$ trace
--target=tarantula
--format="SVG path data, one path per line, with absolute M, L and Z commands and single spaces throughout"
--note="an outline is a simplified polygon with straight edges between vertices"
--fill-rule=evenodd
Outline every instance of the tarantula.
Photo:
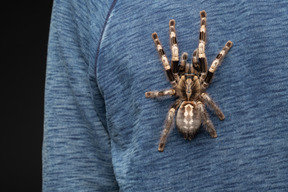
M 220 120 L 223 120 L 225 117 L 222 111 L 205 91 L 211 82 L 213 76 L 217 68 L 221 63 L 224 57 L 233 45 L 232 41 L 228 41 L 220 52 L 216 57 L 208 70 L 207 59 L 205 54 L 206 34 L 206 13 L 204 10 L 200 12 L 201 23 L 200 21 L 200 31 L 198 49 L 197 47 L 193 53 L 192 64 L 187 62 L 188 55 L 185 51 L 182 55 L 180 63 L 179 65 L 179 52 L 176 35 L 175 22 L 172 18 L 169 22 L 170 46 L 172 54 L 171 67 L 167 57 L 159 40 L 156 32 L 152 33 L 152 38 L 156 46 L 157 51 L 163 64 L 166 74 L 172 86 L 170 89 L 159 91 L 150 91 L 145 93 L 146 98 L 155 98 L 169 95 L 178 97 L 174 103 L 173 103 L 168 112 L 163 130 L 161 136 L 158 149 L 161 153 L 164 149 L 167 137 L 173 125 L 175 113 L 179 107 L 176 117 L 176 125 L 179 131 L 183 134 L 184 138 L 191 140 L 202 124 L 205 126 L 212 138 L 216 138 L 217 134 L 213 124 L 209 117 L 205 108 L 205 104 L 209 106 L 213 109 Z

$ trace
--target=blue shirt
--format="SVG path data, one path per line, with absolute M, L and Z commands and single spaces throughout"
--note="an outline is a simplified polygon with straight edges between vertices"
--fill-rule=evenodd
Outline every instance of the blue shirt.
M 105 1 L 99 0 L 78 1 L 74 0 L 66 1 L 54 0 L 50 31 L 47 64 L 43 157 L 43 191 L 211 191 L 287 191 L 288 187 L 288 31 L 288 2 L 283 0 L 265 1 L 194 1 L 184 0 L 180 2 L 168 0 L 158 1 Z M 168 58 L 172 58 L 169 46 L 168 24 L 170 19 L 175 19 L 180 54 L 188 51 L 190 59 L 193 51 L 198 45 L 200 21 L 199 12 L 206 9 L 207 15 L 207 38 L 206 53 L 209 65 L 228 40 L 233 41 L 234 45 L 215 74 L 213 81 L 207 91 L 220 107 L 227 118 L 221 122 L 212 111 L 207 109 L 219 136 L 213 140 L 203 128 L 192 141 L 184 140 L 180 133 L 174 128 L 170 134 L 164 152 L 158 153 L 157 148 L 164 121 L 170 105 L 175 101 L 174 97 L 163 99 L 146 99 L 144 93 L 148 91 L 170 88 L 169 84 L 151 38 L 152 32 L 157 32 Z

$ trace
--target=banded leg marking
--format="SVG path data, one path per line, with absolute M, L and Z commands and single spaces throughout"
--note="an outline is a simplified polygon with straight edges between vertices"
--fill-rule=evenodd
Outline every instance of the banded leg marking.
M 176 80 L 175 79 L 172 73 L 171 67 L 170 67 L 168 59 L 166 55 L 165 54 L 164 50 L 156 32 L 155 31 L 152 35 L 152 38 L 154 42 L 159 56 L 161 60 L 167 76 L 169 80 L 173 87 L 177 86 Z
M 199 64 L 199 60 L 198 62 L 199 59 L 198 48 L 194 50 L 192 57 L 192 61 L 193 67 L 197 72 L 201 72 L 201 68 Z
M 170 47 L 172 55 L 171 62 L 171 66 L 173 75 L 177 82 L 179 82 L 179 78 L 178 74 L 179 68 L 179 50 L 177 40 L 177 38 L 175 26 L 175 20 L 173 19 L 169 21 L 169 29 L 170 43 Z
M 181 100 L 179 99 L 174 102 L 174 103 L 170 108 L 167 115 L 166 120 L 163 131 L 162 132 L 160 140 L 158 147 L 158 151 L 163 153 L 165 145 L 167 140 L 167 138 L 172 129 L 175 115 L 175 112 L 178 108 L 181 103 Z
M 224 120 L 225 118 L 225 116 L 221 110 L 218 106 L 213 100 L 207 93 L 202 93 L 201 96 L 208 105 L 213 109 L 215 113 L 218 117 L 220 120 Z
M 177 92 L 173 89 L 169 89 L 167 90 L 157 91 L 153 91 L 145 92 L 145 97 L 148 98 L 154 98 L 170 95 L 170 96 L 175 95 L 175 92 Z
M 179 75 L 181 76 L 185 73 L 186 63 L 187 65 L 188 54 L 189 53 L 185 52 L 181 55 L 181 60 L 179 68 Z
M 205 54 L 206 36 L 206 13 L 204 10 L 200 12 L 200 32 L 199 37 L 198 54 L 198 58 L 200 65 L 200 72 L 204 75 L 206 74 L 203 74 L 207 72 L 208 64 L 207 59 Z
M 201 115 L 202 123 L 205 125 L 206 129 L 209 133 L 212 138 L 216 138 L 217 136 L 217 134 L 213 124 L 209 117 L 208 113 L 205 108 L 205 106 L 201 103 L 202 104 L 198 103 L 199 107 L 200 105 Z
M 216 57 L 213 61 L 207 73 L 207 76 L 206 76 L 204 84 L 203 84 L 205 88 L 207 88 L 211 82 L 215 72 L 218 66 L 220 66 L 222 62 L 224 57 L 226 56 L 228 52 L 231 48 L 233 45 L 232 41 L 228 41 Z

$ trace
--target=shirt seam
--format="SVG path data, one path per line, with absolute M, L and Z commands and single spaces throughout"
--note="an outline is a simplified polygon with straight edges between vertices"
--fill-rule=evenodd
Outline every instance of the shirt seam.
M 97 69 L 98 59 L 100 51 L 100 49 L 104 33 L 111 14 L 114 9 L 115 6 L 117 2 L 117 0 L 113 0 L 113 1 L 110 7 L 105 20 L 100 36 L 98 43 L 97 50 L 96 49 L 95 64 L 95 77 L 97 85 L 98 85 L 98 80 Z M 101 95 L 103 96 L 103 94 L 101 90 L 99 89 Z

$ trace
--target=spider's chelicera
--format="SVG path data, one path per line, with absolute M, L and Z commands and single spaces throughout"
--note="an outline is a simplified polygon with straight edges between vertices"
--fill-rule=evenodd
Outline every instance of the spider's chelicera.
M 185 139 L 191 140 L 202 124 L 206 127 L 206 129 L 213 138 L 217 137 L 216 131 L 211 121 L 205 108 L 205 104 L 209 106 L 213 109 L 220 120 L 223 120 L 225 117 L 222 111 L 205 91 L 211 82 L 211 81 L 216 69 L 221 63 L 224 57 L 232 46 L 232 42 L 228 41 L 220 52 L 216 57 L 208 70 L 207 58 L 205 54 L 206 34 L 206 13 L 204 10 L 200 12 L 201 23 L 200 21 L 200 31 L 198 48 L 193 53 L 192 64 L 188 63 L 187 60 L 188 54 L 184 52 L 181 57 L 181 60 L 179 64 L 179 57 L 175 26 L 175 20 L 169 20 L 170 47 L 172 53 L 171 66 L 156 33 L 155 31 L 152 35 L 156 48 L 164 67 L 167 76 L 173 88 L 161 91 L 150 91 L 145 93 L 146 98 L 155 98 L 169 95 L 178 97 L 174 103 L 173 103 L 168 112 L 160 140 L 158 149 L 161 153 L 164 149 L 168 134 L 173 126 L 173 123 L 176 112 L 178 110 L 176 117 L 176 125 L 178 129 L 183 135 Z

